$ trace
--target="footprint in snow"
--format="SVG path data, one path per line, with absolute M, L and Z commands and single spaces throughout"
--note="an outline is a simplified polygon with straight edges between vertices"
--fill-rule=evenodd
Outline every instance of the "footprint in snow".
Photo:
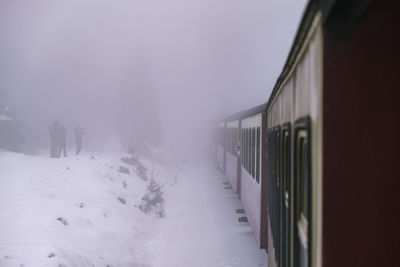
M 55 257 L 55 253 L 53 252 L 51 252 L 48 256 L 48 258 L 52 258 Z

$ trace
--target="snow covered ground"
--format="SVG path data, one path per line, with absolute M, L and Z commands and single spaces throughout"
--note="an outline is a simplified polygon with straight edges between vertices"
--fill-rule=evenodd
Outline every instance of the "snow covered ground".
M 121 157 L 127 156 L 119 153 L 85 154 L 66 158 L 50 159 L 47 155 L 33 156 L 0 151 L 0 266 L 36 267 L 53 266 L 61 267 L 74 266 L 135 267 L 232 266 L 250 267 L 255 266 L 266 266 L 266 254 L 258 249 L 255 240 L 247 223 L 239 223 L 234 210 L 241 207 L 238 197 L 229 189 L 224 189 L 224 179 L 221 174 L 214 170 L 211 163 L 187 163 L 178 167 L 155 165 L 140 156 L 139 161 L 147 168 L 147 175 L 150 179 L 152 171 L 158 182 L 163 185 L 166 215 L 161 219 L 157 213 L 144 213 L 139 208 L 150 182 L 140 178 L 136 172 L 136 167 L 121 161 Z M 129 169 L 130 175 L 119 171 L 121 166 Z
M 152 266 L 166 266 L 221 267 L 242 267 L 267 266 L 267 256 L 264 250 L 259 249 L 248 223 L 239 223 L 238 218 L 243 215 L 236 214 L 236 210 L 242 207 L 237 195 L 230 189 L 225 189 L 226 180 L 221 173 L 215 171 L 214 165 L 209 162 L 189 164 L 184 165 L 177 182 L 176 186 L 170 188 L 166 202 L 167 210 L 167 217 L 164 222 L 160 224 L 154 239 L 150 243 L 150 249 L 153 253 Z

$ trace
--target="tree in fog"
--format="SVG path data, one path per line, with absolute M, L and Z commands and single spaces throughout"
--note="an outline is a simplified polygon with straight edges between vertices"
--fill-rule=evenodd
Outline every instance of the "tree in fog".
M 11 107 L 7 96 L 4 92 L 0 91 L 0 148 L 16 152 L 20 152 L 20 146 L 24 140 L 24 138 L 19 132 L 20 124 L 17 119 L 15 110 Z

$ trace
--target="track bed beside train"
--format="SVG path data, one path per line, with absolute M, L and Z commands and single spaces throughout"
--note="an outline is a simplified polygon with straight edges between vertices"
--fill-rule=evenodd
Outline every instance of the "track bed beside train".
M 193 266 L 222 267 L 235 266 L 240 267 L 267 266 L 267 256 L 264 250 L 260 250 L 256 240 L 248 223 L 239 223 L 238 219 L 244 214 L 237 214 L 235 210 L 242 208 L 238 195 L 226 184 L 227 180 L 221 172 L 215 170 L 213 163 L 204 162 L 196 163 L 188 163 L 184 166 L 177 180 L 177 184 L 170 188 L 166 197 L 167 217 L 164 222 L 160 223 L 155 238 L 150 245 L 154 256 L 154 266 Z

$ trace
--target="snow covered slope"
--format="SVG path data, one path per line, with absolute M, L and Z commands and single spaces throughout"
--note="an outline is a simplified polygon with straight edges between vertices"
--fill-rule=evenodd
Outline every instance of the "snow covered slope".
M 145 191 L 146 183 L 134 174 L 129 175 L 118 172 L 119 166 L 123 165 L 120 160 L 120 155 L 93 155 L 85 154 L 78 157 L 52 159 L 45 157 L 36 157 L 0 151 L 0 266 L 38 266 L 148 266 L 148 254 L 143 245 L 154 223 L 154 218 L 140 211 L 137 207 Z
M 120 153 L 86 154 L 75 157 L 52 159 L 47 156 L 32 156 L 0 151 L 0 267 L 87 267 L 91 266 L 112 267 L 234 267 L 266 266 L 266 254 L 258 249 L 250 228 L 247 223 L 239 223 L 234 209 L 241 208 L 240 202 L 231 189 L 224 189 L 222 174 L 214 170 L 210 162 L 176 162 L 167 166 L 152 163 L 144 158 L 138 158 L 147 172 L 147 181 L 139 177 L 143 175 L 133 163 L 122 162 L 120 158 L 128 156 Z M 159 212 L 145 213 L 138 208 L 143 202 L 142 197 L 147 193 L 152 175 L 161 184 L 164 192 L 165 216 L 159 218 Z

